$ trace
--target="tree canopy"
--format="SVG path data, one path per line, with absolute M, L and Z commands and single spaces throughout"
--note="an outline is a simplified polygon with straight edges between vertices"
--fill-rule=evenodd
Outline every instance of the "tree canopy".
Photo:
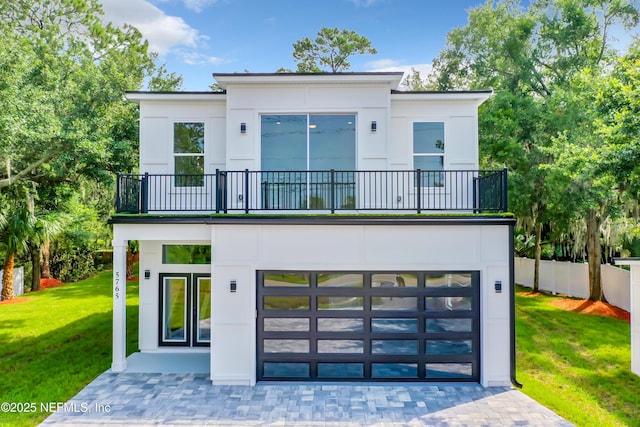
M 293 45 L 293 57 L 297 64 L 297 72 L 326 72 L 328 67 L 330 72 L 335 73 L 347 70 L 351 65 L 347 60 L 352 56 L 358 54 L 377 54 L 376 49 L 372 48 L 370 40 L 351 30 L 340 30 L 337 28 L 328 28 L 324 27 L 318 31 L 317 36 L 313 41 L 307 37 L 297 41 Z
M 602 119 L 615 114 L 598 101 L 605 98 L 607 89 L 601 85 L 609 74 L 618 55 L 610 37 L 611 28 L 617 24 L 628 30 L 637 26 L 639 15 L 637 2 L 632 0 L 534 0 L 525 9 L 518 0 L 489 1 L 470 11 L 468 25 L 453 30 L 448 34 L 446 47 L 434 61 L 434 71 L 427 84 L 437 90 L 494 88 L 495 96 L 481 107 L 480 124 L 481 161 L 485 167 L 508 167 L 510 171 L 510 204 L 522 227 L 535 235 L 535 259 L 539 261 L 543 239 L 572 240 L 571 251 L 575 254 L 587 250 L 593 299 L 601 299 L 600 273 L 602 226 L 606 219 L 615 217 L 616 181 L 602 165 L 605 158 L 603 150 L 610 146 Z
M 108 214 L 115 172 L 130 171 L 137 167 L 138 137 L 137 106 L 123 98 L 126 90 L 139 90 L 147 83 L 152 90 L 178 89 L 181 84 L 181 77 L 167 71 L 165 67 L 156 65 L 157 56 L 148 50 L 148 44 L 137 29 L 128 25 L 118 27 L 105 22 L 101 3 L 97 0 L 17 0 L 0 2 L 0 139 L 0 201 L 17 200 L 33 197 L 36 203 L 35 213 L 45 215 L 48 211 L 66 211 L 78 192 L 86 191 L 85 186 L 93 191 L 96 185 L 107 189 L 107 203 L 101 216 Z M 1 203 L 0 211 L 7 211 L 8 203 Z M 30 237 L 30 244 L 38 240 Z

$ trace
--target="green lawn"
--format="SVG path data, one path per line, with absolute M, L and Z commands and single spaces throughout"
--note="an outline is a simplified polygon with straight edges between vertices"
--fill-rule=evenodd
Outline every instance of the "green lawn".
M 640 426 L 640 378 L 630 372 L 630 328 L 628 322 L 600 316 L 575 313 L 558 309 L 550 305 L 551 296 L 535 297 L 517 296 L 517 379 L 524 384 L 523 392 L 578 426 Z
M 551 297 L 531 297 L 517 296 L 518 378 L 524 385 L 524 392 L 578 426 L 640 426 L 640 378 L 630 373 L 629 324 L 620 320 L 563 311 L 548 304 Z M 29 301 L 16 304 L 0 305 L 0 402 L 65 402 L 111 365 L 111 272 L 107 271 L 91 279 L 26 295 Z M 138 285 L 131 281 L 127 286 L 128 353 L 137 349 Z M 48 414 L 38 411 L 34 413 L 0 413 L 0 426 L 32 426 L 43 420 Z
M 111 271 L 106 271 L 90 279 L 29 294 L 20 298 L 28 298 L 26 302 L 0 305 L 0 390 L 0 402 L 37 403 L 36 413 L 7 413 L 0 410 L 0 426 L 32 426 L 42 421 L 49 414 L 40 412 L 40 402 L 63 402 L 69 399 L 95 378 L 110 367 L 112 340 L 112 314 Z M 129 282 L 127 288 L 128 353 L 135 351 L 137 347 L 138 282 Z

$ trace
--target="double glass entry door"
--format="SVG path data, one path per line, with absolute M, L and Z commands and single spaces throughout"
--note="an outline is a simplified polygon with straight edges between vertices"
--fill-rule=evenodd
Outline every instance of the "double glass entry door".
M 211 277 L 205 274 L 163 273 L 160 277 L 160 301 L 159 344 L 166 346 L 209 346 L 211 338 Z

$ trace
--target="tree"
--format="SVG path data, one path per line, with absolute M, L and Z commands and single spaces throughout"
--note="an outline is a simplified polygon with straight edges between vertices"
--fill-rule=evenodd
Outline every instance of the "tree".
M 340 30 L 337 28 L 329 28 L 323 27 L 317 34 L 317 36 L 314 41 L 307 37 L 297 41 L 293 45 L 293 57 L 297 64 L 297 71 L 301 73 L 312 73 L 323 72 L 325 67 L 329 68 L 330 72 L 335 73 L 344 71 L 350 68 L 350 64 L 347 59 L 356 54 L 377 54 L 376 49 L 372 48 L 370 40 L 362 36 L 351 30 Z
M 13 208 L 4 212 L 1 216 L 0 241 L 4 246 L 6 253 L 6 257 L 3 267 L 4 271 L 2 279 L 2 300 L 8 300 L 14 298 L 14 288 L 13 284 L 14 278 L 14 266 L 16 253 L 27 248 L 27 238 L 32 229 L 35 225 L 35 219 L 23 203 Z
M 175 90 L 181 85 L 181 77 L 167 71 L 164 65 L 155 66 L 156 54 L 148 52 L 148 45 L 137 29 L 126 25 L 120 28 L 103 22 L 100 2 L 96 0 L 16 0 L 11 2 L 0 2 L 0 132 L 2 139 L 0 146 L 0 195 L 14 191 L 16 187 L 26 186 L 37 192 L 38 211 L 43 213 L 64 210 L 78 188 L 93 181 L 110 188 L 114 183 L 113 172 L 131 172 L 137 165 L 137 107 L 124 98 L 124 91 L 142 88 L 146 80 L 151 90 Z M 31 239 L 32 262 L 39 261 L 37 246 L 48 243 Z
M 562 211 L 550 202 L 562 200 L 560 187 L 550 185 L 546 166 L 554 162 L 561 151 L 551 150 L 552 146 L 570 141 L 580 147 L 586 134 L 582 132 L 566 132 L 581 120 L 577 110 L 564 108 L 565 104 L 577 101 L 572 95 L 577 88 L 575 76 L 585 70 L 605 70 L 614 55 L 609 36 L 611 26 L 619 23 L 628 28 L 637 25 L 638 13 L 635 1 L 619 0 L 534 0 L 526 10 L 517 0 L 489 1 L 469 12 L 469 25 L 452 30 L 447 37 L 447 46 L 434 61 L 434 71 L 428 82 L 439 90 L 493 88 L 497 94 L 480 108 L 481 161 L 485 167 L 509 167 L 511 206 L 520 223 L 535 234 L 536 273 L 538 268 L 544 232 L 561 234 L 557 224 L 563 224 Z M 593 247 L 589 252 L 590 264 L 600 264 L 600 253 Z M 594 268 L 589 274 L 594 289 L 599 286 L 599 272 Z M 580 212 L 582 218 L 589 218 L 589 208 Z M 599 232 L 589 226 L 589 233 Z M 598 299 L 598 292 L 594 292 L 593 299 Z M 586 139 L 582 143 L 591 145 Z

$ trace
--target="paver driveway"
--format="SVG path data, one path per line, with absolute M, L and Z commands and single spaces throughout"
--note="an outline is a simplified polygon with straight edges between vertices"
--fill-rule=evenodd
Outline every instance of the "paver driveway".
M 51 415 L 42 425 L 71 426 L 109 425 L 138 426 L 167 425 L 248 426 L 325 426 L 330 427 L 379 426 L 571 426 L 571 424 L 517 390 L 506 387 L 484 388 L 478 385 L 426 384 L 361 384 L 260 383 L 254 387 L 242 386 L 213 386 L 207 375 L 187 374 L 172 374 L 116 373 L 106 372 L 96 379 L 57 412 Z

